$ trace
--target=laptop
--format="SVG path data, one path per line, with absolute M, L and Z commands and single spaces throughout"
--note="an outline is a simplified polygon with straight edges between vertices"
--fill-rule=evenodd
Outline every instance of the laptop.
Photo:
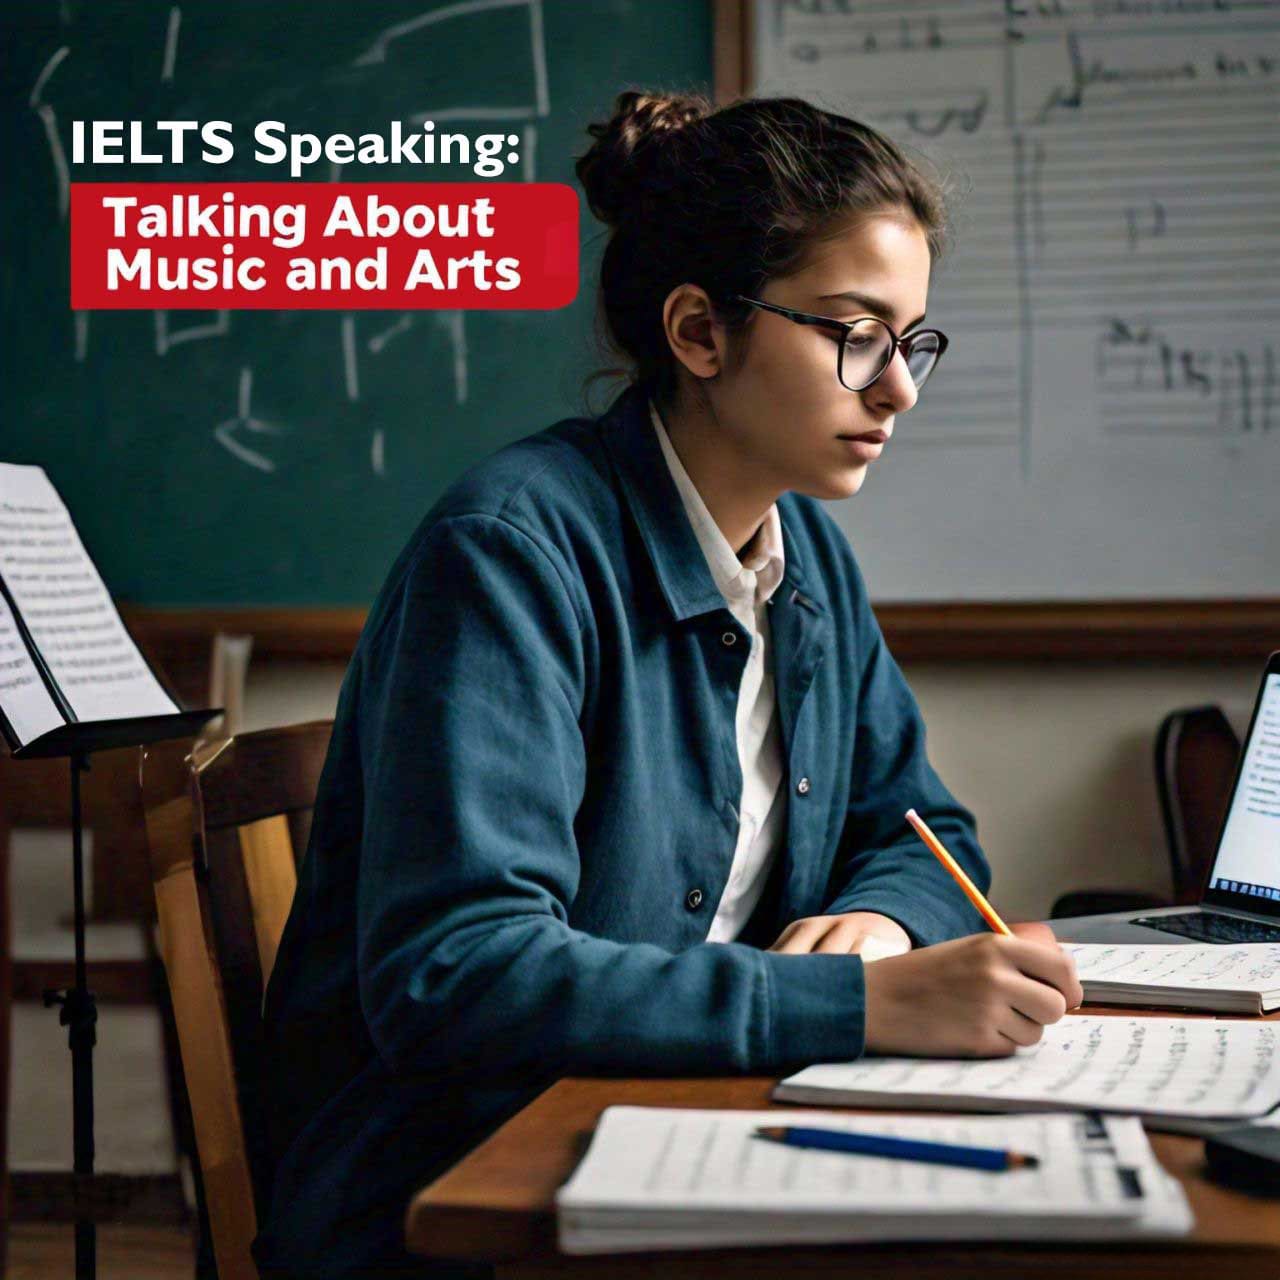
M 1060 940 L 1073 942 L 1154 944 L 1267 942 L 1280 944 L 1280 653 L 1270 655 L 1263 674 L 1211 868 L 1198 905 L 1057 919 L 1047 922 Z

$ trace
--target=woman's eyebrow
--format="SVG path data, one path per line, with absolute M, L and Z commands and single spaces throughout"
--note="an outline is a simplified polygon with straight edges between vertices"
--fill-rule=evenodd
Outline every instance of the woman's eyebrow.
M 823 302 L 830 300 L 845 300 L 853 302 L 892 325 L 894 317 L 894 309 L 887 303 L 871 296 L 854 291 L 846 291 L 829 295 L 821 295 L 818 301 Z M 922 313 L 919 317 L 904 326 L 901 332 L 907 332 L 926 319 L 926 313 Z

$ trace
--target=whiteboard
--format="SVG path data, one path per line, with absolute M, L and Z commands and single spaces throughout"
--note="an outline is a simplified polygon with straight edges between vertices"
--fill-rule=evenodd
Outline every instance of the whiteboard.
M 917 405 L 895 422 L 894 435 L 857 496 L 828 507 L 851 540 L 876 600 L 897 602 L 1239 599 L 1280 595 L 1280 3 L 1193 3 L 1188 0 L 952 0 L 948 3 L 833 0 L 753 0 L 750 93 L 799 96 L 870 124 L 933 161 L 958 184 L 953 248 L 934 273 L 928 322 L 948 333 L 952 344 Z

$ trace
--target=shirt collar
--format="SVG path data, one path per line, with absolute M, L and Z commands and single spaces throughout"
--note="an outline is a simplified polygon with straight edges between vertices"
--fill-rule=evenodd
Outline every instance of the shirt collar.
M 771 504 L 761 524 L 746 545 L 741 559 L 733 549 L 715 521 L 675 450 L 655 405 L 651 399 L 648 404 L 650 419 L 689 520 L 718 588 L 727 598 L 753 594 L 756 604 L 762 604 L 770 598 L 781 582 L 785 566 L 780 521 L 776 503 Z
M 683 620 L 725 607 L 725 597 L 716 584 L 682 504 L 678 490 L 649 419 L 647 389 L 637 382 L 622 389 L 596 422 L 596 431 L 655 573 L 657 584 L 674 620 Z M 804 562 L 807 550 L 796 541 L 805 537 L 795 494 L 783 494 L 776 503 L 785 555 L 784 591 L 778 598 L 784 602 L 803 594 L 821 612 L 825 607 L 825 593 L 820 578 L 809 579 Z

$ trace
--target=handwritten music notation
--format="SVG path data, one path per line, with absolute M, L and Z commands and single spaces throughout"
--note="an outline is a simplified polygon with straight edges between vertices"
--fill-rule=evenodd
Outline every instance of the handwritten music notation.
M 886 1057 L 812 1066 L 783 1081 L 774 1096 L 791 1102 L 952 1109 L 1030 1109 L 1083 1108 L 1185 1118 L 1247 1118 L 1268 1113 L 1280 1098 L 1280 1037 L 1274 1024 L 1153 1017 L 1137 1018 L 1072 1016 L 1046 1028 L 1041 1042 L 1003 1059 L 915 1059 Z
M 1280 319 L 1280 173 L 1273 161 L 1280 135 L 1280 4 L 1274 0 L 1194 6 L 1166 3 L 1100 6 L 1085 0 L 957 0 L 942 5 L 814 0 L 759 5 L 758 92 L 797 92 L 874 124 L 935 164 L 957 194 L 954 250 L 939 266 L 930 298 L 930 320 L 953 335 L 953 349 L 900 437 L 904 446 L 1014 449 L 1026 480 L 1035 469 L 1037 424 L 1051 416 L 1039 396 L 1050 363 L 1070 359 L 1081 408 L 1101 442 L 1139 438 L 1235 447 L 1277 439 L 1275 323 Z

